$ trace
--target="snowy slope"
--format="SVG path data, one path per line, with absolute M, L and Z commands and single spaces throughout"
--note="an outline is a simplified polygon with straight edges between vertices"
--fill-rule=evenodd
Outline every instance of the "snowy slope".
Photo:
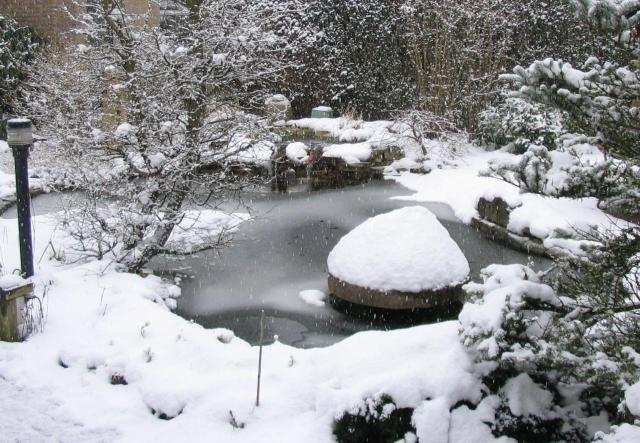
M 456 321 L 391 332 L 371 332 L 358 334 L 330 348 L 300 350 L 277 343 L 264 349 L 262 404 L 256 409 L 254 402 L 258 350 L 224 330 L 208 330 L 179 318 L 143 295 L 159 290 L 154 281 L 131 275 L 111 272 L 99 275 L 97 266 L 85 266 L 57 273 L 47 296 L 48 319 L 44 333 L 36 335 L 24 344 L 0 344 L 0 378 L 12 395 L 12 401 L 0 403 L 0 412 L 5 416 L 12 405 L 26 403 L 32 410 L 24 420 L 14 420 L 4 434 L 11 436 L 32 435 L 36 441 L 47 437 L 73 440 L 100 439 L 137 442 L 154 441 L 332 442 L 331 423 L 337 414 L 361 404 L 364 398 L 384 393 L 391 395 L 401 406 L 419 406 L 428 397 L 442 405 L 444 413 L 460 399 L 479 399 L 479 385 L 469 371 L 469 360 L 458 341 Z M 237 430 L 230 425 L 230 411 L 246 427 Z M 127 381 L 128 385 L 111 385 L 110 381 L 114 374 Z M 59 416 L 74 426 L 53 425 Z M 160 414 L 177 417 L 169 421 L 158 418 Z
M 168 309 L 180 289 L 153 276 L 145 277 L 116 271 L 105 261 L 80 265 L 60 266 L 42 254 L 54 232 L 51 221 L 40 217 L 35 219 L 36 256 L 43 257 L 36 280 L 37 292 L 42 298 L 46 320 L 43 332 L 37 333 L 21 344 L 0 343 L 0 413 L 4 418 L 0 425 L 0 440 L 131 441 L 332 442 L 332 421 L 345 411 L 359 408 L 367 398 L 390 394 L 399 407 L 410 406 L 429 410 L 437 406 L 440 415 L 448 417 L 451 406 L 462 400 L 479 401 L 481 387 L 471 370 L 471 362 L 458 340 L 458 322 L 449 322 L 396 331 L 359 333 L 332 347 L 303 350 L 276 343 L 264 349 L 261 407 L 254 407 L 258 349 L 235 337 L 231 331 L 220 329 L 209 330 L 176 316 Z M 2 258 L 7 268 L 16 266 L 18 259 L 15 220 L 0 220 Z M 460 432 L 472 423 L 481 436 L 489 431 L 472 412 L 457 411 Z M 434 422 L 431 416 L 416 421 L 420 433 Z M 239 430 L 231 425 L 231 413 L 245 427 Z
M 594 228 L 614 230 L 628 224 L 605 213 L 597 207 L 595 199 L 577 199 L 548 197 L 537 194 L 520 194 L 519 189 L 515 186 L 495 178 L 480 176 L 480 172 L 486 169 L 490 161 L 498 158 L 513 157 L 512 155 L 497 151 L 490 152 L 475 150 L 459 159 L 456 164 L 433 170 L 427 174 L 415 174 L 407 172 L 391 177 L 402 185 L 415 192 L 412 196 L 395 198 L 402 200 L 423 202 L 427 201 L 440 202 L 449 205 L 460 220 L 465 223 L 470 223 L 471 219 L 477 216 L 476 204 L 481 197 L 489 198 L 500 197 L 515 208 L 511 214 L 508 229 L 517 234 L 529 233 L 542 240 L 571 236 Z M 555 244 L 552 240 L 549 245 Z

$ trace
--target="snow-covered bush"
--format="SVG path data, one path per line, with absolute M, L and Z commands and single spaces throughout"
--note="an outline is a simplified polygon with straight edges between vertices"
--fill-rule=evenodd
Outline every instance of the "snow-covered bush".
M 131 269 L 140 269 L 154 254 L 170 252 L 167 243 L 185 217 L 185 208 L 214 207 L 240 187 L 244 181 L 231 173 L 234 163 L 268 163 L 273 145 L 259 141 L 268 135 L 269 126 L 246 110 L 262 105 L 267 94 L 261 86 L 276 77 L 283 67 L 279 54 L 278 40 L 262 26 L 272 13 L 247 0 L 182 2 L 187 12 L 186 18 L 168 29 L 154 27 L 147 11 L 135 18 L 121 1 L 108 0 L 97 3 L 91 13 L 73 16 L 77 30 L 90 44 L 78 45 L 39 63 L 25 89 L 22 112 L 33 117 L 53 148 L 49 153 L 57 162 L 61 173 L 87 196 L 69 215 L 78 214 L 80 223 L 66 223 L 85 247 L 87 256 L 100 257 L 107 250 L 114 260 Z
M 599 207 L 611 213 L 634 217 L 640 214 L 640 208 L 638 204 L 640 200 L 640 171 L 628 163 L 615 160 L 610 160 L 593 165 L 576 164 L 566 170 L 567 179 L 560 195 L 576 197 L 596 197 Z
M 339 0 L 328 2 L 321 0 L 263 0 L 264 7 L 273 10 L 287 9 L 287 14 L 276 15 L 269 25 L 277 35 L 286 41 L 285 51 L 291 66 L 277 88 L 292 98 L 293 112 L 298 116 L 308 116 L 312 108 L 321 103 L 330 104 L 332 108 L 341 113 L 351 109 L 366 118 L 377 118 L 387 114 L 392 110 L 406 108 L 413 103 L 415 96 L 415 84 L 407 45 L 403 38 L 405 22 L 400 10 L 400 0 Z
M 13 19 L 4 16 L 0 14 L 0 114 L 5 113 L 10 113 L 12 108 L 12 103 L 16 97 L 17 88 L 19 84 L 25 77 L 27 73 L 28 65 L 34 61 L 39 45 L 38 39 L 30 28 L 19 26 Z M 0 126 L 5 124 L 0 121 Z M 2 133 L 2 128 L 0 127 L 0 133 Z
M 603 156 L 596 147 L 587 141 L 572 145 L 577 140 L 588 140 L 588 137 L 576 137 L 572 134 L 565 134 L 557 140 L 562 147 L 551 151 L 541 144 L 529 143 L 525 152 L 519 156 L 502 158 L 491 161 L 487 169 L 481 172 L 482 175 L 496 177 L 519 187 L 521 191 L 559 197 L 585 198 L 592 197 L 598 200 L 598 207 L 611 213 L 626 216 L 635 216 L 640 213 L 638 206 L 640 195 L 640 171 L 627 162 Z
M 626 404 L 627 391 L 640 379 L 640 361 L 634 349 L 640 336 L 635 321 L 640 309 L 635 297 L 620 297 L 615 301 L 606 301 L 593 297 L 585 297 L 582 291 L 571 293 L 557 292 L 549 283 L 554 279 L 538 274 L 523 265 L 492 265 L 482 271 L 483 282 L 467 284 L 465 288 L 471 296 L 471 302 L 465 305 L 460 315 L 462 341 L 476 361 L 476 369 L 486 388 L 486 396 L 496 396 L 499 403 L 491 426 L 494 435 L 526 440 L 534 436 L 536 441 L 586 441 L 598 430 L 608 431 L 608 424 L 634 423 L 634 415 Z M 614 348 L 609 345 L 623 333 L 627 337 Z M 567 279 L 562 270 L 556 275 L 559 282 Z M 630 313 L 631 317 L 618 319 L 619 312 Z M 613 320 L 620 329 L 611 328 Z
M 488 107 L 478 115 L 478 127 L 476 133 L 477 140 L 494 148 L 501 148 L 509 152 L 522 153 L 533 143 L 544 145 L 551 149 L 555 149 L 557 140 L 563 131 L 561 116 L 559 112 L 543 105 L 531 102 L 518 98 L 507 98 L 497 105 Z
M 635 225 L 613 227 L 609 232 L 582 232 L 592 247 L 580 256 L 571 256 L 558 260 L 551 271 L 539 276 L 526 268 L 493 265 L 483 271 L 484 283 L 466 285 L 473 298 L 460 315 L 463 342 L 474 356 L 489 395 L 497 396 L 500 402 L 492 428 L 495 435 L 506 435 L 519 439 L 528 434 L 546 440 L 584 441 L 595 436 L 599 442 L 640 435 L 636 392 L 640 375 L 639 281 L 640 231 Z M 512 88 L 510 95 L 552 107 L 563 113 L 564 134 L 555 140 L 555 150 L 541 142 L 530 144 L 523 155 L 492 165 L 492 172 L 528 191 L 560 196 L 597 197 L 601 207 L 628 215 L 638 214 L 638 160 L 640 156 L 638 128 L 640 82 L 636 63 L 601 62 L 592 56 L 580 70 L 560 59 L 537 60 L 527 67 L 516 67 L 513 73 L 502 77 Z M 640 13 L 640 3 L 602 0 L 580 2 L 591 19 L 614 32 L 621 47 L 618 59 L 623 61 L 630 49 L 639 50 L 638 41 L 633 36 Z
M 419 158 L 428 159 L 430 155 L 430 149 L 433 144 L 433 139 L 438 139 L 444 143 L 457 135 L 461 132 L 450 119 L 435 114 L 429 111 L 415 110 L 408 110 L 410 111 L 397 112 L 394 119 L 395 123 L 390 129 L 392 132 L 397 134 L 398 143 L 404 147 L 405 152 L 409 152 L 413 151 Z
M 491 162 L 488 171 L 482 171 L 483 174 L 498 177 L 521 188 L 524 192 L 541 193 L 546 193 L 549 181 L 548 174 L 553 166 L 553 162 L 550 154 L 545 146 L 536 144 L 530 144 L 525 152 L 516 161 L 508 160 L 503 160 Z
M 576 132 L 598 137 L 604 149 L 611 154 L 626 157 L 640 157 L 640 139 L 637 134 L 637 120 L 639 113 L 637 104 L 640 99 L 640 87 L 639 70 L 609 62 L 600 63 L 596 58 L 590 58 L 582 70 L 574 68 L 571 64 L 555 59 L 538 60 L 526 68 L 517 65 L 512 74 L 501 75 L 502 80 L 509 82 L 514 89 L 511 95 L 530 98 L 566 111 L 569 115 L 567 124 Z

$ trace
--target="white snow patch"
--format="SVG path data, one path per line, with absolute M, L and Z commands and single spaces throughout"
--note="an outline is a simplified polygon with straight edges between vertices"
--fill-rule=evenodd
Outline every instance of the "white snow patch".
M 28 282 L 18 275 L 12 274 L 8 274 L 6 275 L 0 275 L 0 289 L 7 290 L 15 288 L 23 285 Z
M 271 159 L 275 150 L 275 146 L 272 141 L 264 140 L 253 140 L 247 136 L 242 134 L 233 136 L 228 145 L 224 154 L 218 154 L 213 157 L 220 157 L 227 162 L 236 162 L 249 164 L 253 164 L 264 167 L 269 167 Z
M 116 138 L 123 139 L 129 138 L 135 131 L 135 127 L 129 123 L 124 122 L 126 123 L 122 123 L 116 128 L 115 133 Z
M 324 299 L 326 298 L 326 294 L 322 291 L 318 290 L 304 290 L 299 292 L 299 298 L 303 300 L 306 303 L 315 306 L 321 307 L 325 305 Z
M 609 230 L 614 231 L 629 226 L 629 223 L 611 216 L 598 208 L 596 199 L 590 198 L 578 199 L 549 197 L 537 194 L 521 194 L 519 188 L 515 186 L 498 179 L 479 175 L 492 160 L 506 161 L 513 160 L 516 156 L 498 151 L 488 152 L 471 149 L 467 154 L 456 162 L 438 169 L 434 169 L 428 174 L 415 174 L 406 172 L 390 177 L 416 193 L 410 196 L 394 197 L 400 200 L 444 203 L 450 206 L 458 218 L 465 223 L 470 223 L 473 218 L 478 216 L 476 208 L 479 198 L 492 199 L 498 197 L 503 199 L 513 210 L 510 215 L 508 230 L 518 235 L 529 234 L 542 240 L 553 239 L 544 244 L 550 247 L 565 249 L 575 254 L 582 254 L 581 250 L 592 246 L 590 242 L 568 243 L 561 240 L 568 238 L 580 239 L 582 233 L 597 230 Z
M 372 148 L 369 142 L 363 142 L 359 143 L 354 143 L 334 144 L 323 147 L 323 157 L 340 158 L 349 164 L 355 164 L 368 161 L 372 154 Z
M 419 442 L 442 443 L 448 443 L 449 439 L 450 414 L 448 402 L 443 398 L 437 398 L 437 399 L 425 401 L 419 407 L 414 410 L 412 417 L 412 422 L 416 430 L 417 437 Z
M 537 416 L 543 416 L 546 412 L 550 410 L 553 402 L 553 394 L 542 388 L 532 380 L 528 374 L 524 373 L 508 380 L 502 390 L 507 399 L 509 408 L 515 416 L 526 416 L 530 415 Z
M 301 164 L 307 161 L 308 157 L 308 148 L 304 143 L 300 142 L 294 142 L 287 145 L 286 150 L 286 154 L 287 158 L 297 164 Z
M 172 250 L 184 253 L 193 252 L 201 248 L 215 243 L 226 235 L 236 231 L 241 223 L 249 219 L 250 215 L 246 213 L 233 213 L 229 214 L 221 211 L 211 210 L 190 210 L 185 212 L 184 216 L 180 223 L 174 228 L 167 242 L 166 247 Z
M 500 152 L 488 152 L 477 150 L 471 150 L 466 156 L 457 162 L 438 169 L 434 169 L 428 174 L 414 174 L 406 172 L 394 178 L 397 182 L 416 193 L 411 196 L 395 197 L 401 200 L 425 202 L 425 201 L 445 203 L 451 207 L 458 218 L 465 223 L 469 223 L 473 217 L 477 216 L 476 205 L 479 199 L 487 194 L 494 195 L 502 195 L 510 193 L 513 198 L 518 196 L 518 189 L 514 186 L 493 178 L 479 176 L 480 171 L 484 170 L 489 160 L 493 158 L 503 157 L 511 155 Z
M 367 141 L 375 148 L 381 148 L 386 146 L 398 144 L 398 136 L 388 130 L 394 125 L 394 121 L 371 121 L 369 122 L 343 117 L 338 118 L 306 118 L 288 121 L 287 124 L 291 126 L 310 129 L 317 133 L 326 133 L 342 142 L 362 142 Z
M 628 387 L 625 391 L 625 402 L 630 412 L 634 415 L 640 417 L 640 381 Z
M 612 432 L 609 434 L 598 433 L 595 440 L 596 442 L 609 443 L 631 443 L 640 441 L 640 426 L 625 423 L 618 426 L 612 426 Z
M 459 247 L 451 238 L 448 232 L 430 211 L 423 207 L 414 206 L 403 208 L 371 218 L 360 225 L 343 237 L 329 255 L 327 263 L 329 272 L 334 276 L 348 283 L 383 291 L 396 290 L 416 293 L 425 290 L 436 290 L 460 284 L 466 280 L 470 271 L 468 262 Z

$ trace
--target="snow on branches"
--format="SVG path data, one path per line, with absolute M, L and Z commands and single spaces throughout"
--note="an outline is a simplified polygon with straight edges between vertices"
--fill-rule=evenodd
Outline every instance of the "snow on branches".
M 475 360 L 477 372 L 484 382 L 487 397 L 497 403 L 491 426 L 494 435 L 523 439 L 575 441 L 587 441 L 597 430 L 606 429 L 608 424 L 631 424 L 636 417 L 634 393 L 640 366 L 640 359 L 628 337 L 621 346 L 612 349 L 607 342 L 614 337 L 606 324 L 617 316 L 594 298 L 589 299 L 575 294 L 560 296 L 549 284 L 553 279 L 548 275 L 541 275 L 522 265 L 492 265 L 482 271 L 483 283 L 469 283 L 465 287 L 472 301 L 465 305 L 460 315 L 461 339 Z M 627 316 L 619 326 L 634 327 L 635 318 Z M 636 306 L 624 312 L 638 314 Z M 618 308 L 626 305 L 621 297 Z M 600 253 L 612 253 L 605 247 Z M 565 279 L 560 271 L 559 279 Z M 638 334 L 632 334 L 634 341 Z
M 77 234 L 84 238 L 88 235 L 98 242 L 109 239 L 103 248 L 115 252 L 115 260 L 132 269 L 139 269 L 154 255 L 163 252 L 174 228 L 181 223 L 186 207 L 216 206 L 226 196 L 238 189 L 243 181 L 229 173 L 229 164 L 239 153 L 252 148 L 254 141 L 270 136 L 267 123 L 250 113 L 266 96 L 265 82 L 278 76 L 283 69 L 276 37 L 261 26 L 269 13 L 248 0 L 198 1 L 180 2 L 182 14 L 167 27 L 152 26 L 151 11 L 133 16 L 121 0 L 104 0 L 87 9 L 76 3 L 82 13 L 69 13 L 82 43 L 40 64 L 25 92 L 24 111 L 35 118 L 42 133 L 47 136 L 66 183 L 84 191 L 87 198 L 84 205 L 68 215 L 82 222 Z M 99 202 L 107 196 L 112 199 L 108 206 Z M 239 137 L 249 141 L 241 144 L 231 142 Z

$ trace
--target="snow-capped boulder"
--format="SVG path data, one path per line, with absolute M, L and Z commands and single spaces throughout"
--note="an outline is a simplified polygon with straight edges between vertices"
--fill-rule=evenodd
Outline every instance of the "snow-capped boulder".
M 342 298 L 340 292 L 347 287 L 353 292 L 354 288 L 363 289 L 358 296 L 349 297 L 351 302 L 358 297 L 365 304 L 374 306 L 401 309 L 395 302 L 390 302 L 390 298 L 407 301 L 407 307 L 426 307 L 440 304 L 432 295 L 440 295 L 444 297 L 466 281 L 470 271 L 469 265 L 463 253 L 444 227 L 428 209 L 420 206 L 413 206 L 400 209 L 371 218 L 360 225 L 341 239 L 328 256 L 329 283 L 333 294 Z
M 287 158 L 296 164 L 301 164 L 305 162 L 309 158 L 308 152 L 308 148 L 304 143 L 300 142 L 294 142 L 286 145 L 286 154 Z

